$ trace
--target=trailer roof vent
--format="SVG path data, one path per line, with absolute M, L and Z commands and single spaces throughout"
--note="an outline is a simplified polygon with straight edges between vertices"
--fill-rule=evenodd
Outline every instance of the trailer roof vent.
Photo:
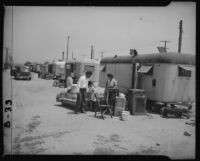
M 136 49 L 130 49 L 130 55 L 135 56 L 137 56 L 138 53 Z

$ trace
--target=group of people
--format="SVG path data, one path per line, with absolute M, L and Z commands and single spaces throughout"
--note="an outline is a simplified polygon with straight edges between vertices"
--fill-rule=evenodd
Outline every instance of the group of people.
M 84 113 L 86 112 L 86 101 L 87 99 L 89 109 L 92 110 L 94 109 L 95 101 L 96 101 L 95 92 L 94 93 L 95 88 L 93 82 L 91 81 L 91 77 L 93 73 L 90 71 L 86 71 L 85 75 L 82 75 L 79 79 L 77 85 L 78 92 L 77 97 L 77 104 L 75 110 L 75 114 L 78 114 L 79 112 Z M 108 75 L 107 73 L 107 79 L 108 77 L 105 87 L 105 94 L 107 94 L 107 90 L 110 88 L 117 88 L 117 81 L 110 72 Z M 69 88 L 71 87 L 73 83 L 72 74 L 67 78 L 67 88 Z

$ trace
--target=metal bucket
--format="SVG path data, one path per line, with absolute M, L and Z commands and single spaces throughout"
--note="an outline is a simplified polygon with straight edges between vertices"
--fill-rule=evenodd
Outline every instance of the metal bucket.
M 128 111 L 122 111 L 121 116 L 121 120 L 125 121 L 129 120 L 130 114 L 130 112 Z

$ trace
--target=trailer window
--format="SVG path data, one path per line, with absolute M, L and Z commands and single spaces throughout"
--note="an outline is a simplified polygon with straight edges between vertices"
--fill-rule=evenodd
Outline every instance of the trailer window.
M 106 65 L 100 65 L 100 70 L 101 72 L 105 72 L 106 70 Z
M 151 75 L 152 77 L 153 73 L 153 67 L 146 73 L 143 74 L 147 75 Z
M 139 73 L 143 73 L 145 75 L 153 75 L 153 66 L 142 66 L 139 68 L 140 69 L 136 71 Z
M 92 71 L 90 72 L 94 73 L 94 66 L 85 65 L 85 72 L 88 71 Z
M 191 70 L 193 70 L 189 67 L 185 66 L 178 66 L 178 76 L 183 77 L 191 77 Z

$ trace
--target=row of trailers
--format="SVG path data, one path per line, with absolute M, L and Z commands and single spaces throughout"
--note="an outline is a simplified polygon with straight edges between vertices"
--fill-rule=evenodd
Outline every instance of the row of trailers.
M 31 68 L 32 73 L 33 72 L 38 73 L 39 77 L 45 79 L 56 79 L 63 78 L 63 75 L 65 66 L 65 62 L 63 61 L 58 61 L 56 62 L 50 63 L 50 62 L 42 64 L 37 63 L 33 63 L 30 68 Z
M 36 63 L 31 65 L 31 71 L 39 74 L 39 77 L 45 79 L 55 79 L 57 84 L 56 86 L 59 84 L 61 84 L 61 88 L 62 86 L 66 87 L 66 78 L 70 75 L 71 75 L 73 79 L 73 83 L 76 84 L 81 75 L 82 75 L 87 71 L 89 70 L 93 72 L 92 78 L 91 78 L 94 82 L 98 83 L 99 79 L 99 61 L 98 61 L 94 59 L 82 58 L 84 59 L 74 59 L 66 61 L 59 61 L 51 63 L 39 64 Z
M 139 54 L 132 54 L 125 56 L 121 56 L 107 57 L 103 58 L 100 62 L 93 59 L 69 60 L 66 62 L 56 62 L 52 63 L 52 67 L 48 67 L 52 73 L 54 77 L 59 78 L 65 82 L 66 82 L 66 78 L 70 75 L 72 75 L 73 83 L 76 84 L 80 76 L 84 74 L 85 71 L 89 70 L 93 72 L 92 79 L 99 87 L 105 87 L 106 82 L 107 78 L 106 75 L 111 72 L 117 80 L 120 92 L 127 94 L 129 89 L 144 89 L 148 101 L 152 102 L 173 103 L 179 103 L 177 102 L 188 103 L 195 102 L 195 68 L 196 62 L 195 55 L 190 54 L 170 52 L 164 53 Z M 36 71 L 37 73 L 37 66 Z

